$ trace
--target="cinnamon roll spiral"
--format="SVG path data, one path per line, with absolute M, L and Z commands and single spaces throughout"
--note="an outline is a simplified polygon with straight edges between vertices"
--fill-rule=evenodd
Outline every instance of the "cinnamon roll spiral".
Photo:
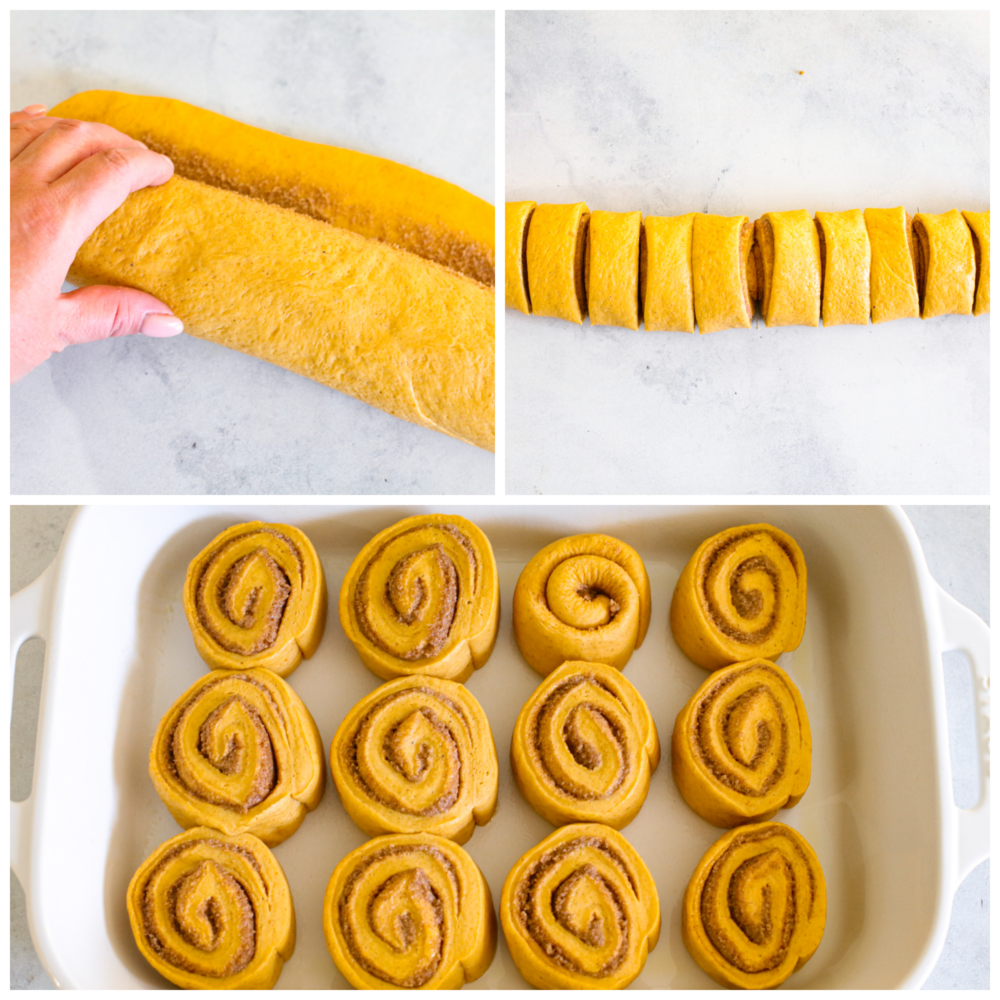
M 606 535 L 590 534 L 565 537 L 545 547 L 532 558 L 519 577 L 513 597 L 513 624 L 518 645 L 526 661 L 541 674 L 547 674 L 568 660 L 599 662 L 621 669 L 626 665 L 634 649 L 640 647 L 648 628 L 651 607 L 649 579 L 639 554 L 625 543 Z
M 809 785 L 811 764 L 811 733 L 804 704 L 796 686 L 781 668 L 767 660 L 759 659 L 722 668 L 709 676 L 677 716 L 672 738 L 672 770 L 680 792 L 690 807 L 709 823 L 726 827 L 769 819 L 780 809 L 794 807 Z
M 657 943 L 660 927 L 660 910 L 655 884 L 642 859 L 620 833 L 602 824 L 576 824 L 560 828 L 520 858 L 504 882 L 500 907 L 501 923 L 511 955 L 524 978 L 536 988 L 621 989 L 640 975 L 649 952 Z
M 730 528 L 703 541 L 685 567 L 675 587 L 670 612 L 671 629 L 679 646 L 696 664 L 710 670 L 759 657 L 770 659 L 798 647 L 805 627 L 807 572 L 801 549 L 789 535 L 770 525 L 760 524 Z
M 129 883 L 126 905 L 135 941 L 144 958 L 171 983 L 186 989 L 272 989 L 295 946 L 295 916 L 290 891 L 281 867 L 268 848 L 252 834 L 230 836 L 203 826 L 183 832 L 161 845 L 145 861 Z
M 323 905 L 323 922 L 328 950 L 341 973 L 357 989 L 420 988 L 427 989 L 457 989 L 483 975 L 492 963 L 496 948 L 496 923 L 489 886 L 481 872 L 466 852 L 451 841 L 430 834 L 398 835 L 378 837 L 349 854 L 337 865 L 328 884 Z
M 303 702 L 286 682 L 269 670 L 256 669 L 239 672 L 215 671 L 202 677 L 175 702 L 160 722 L 151 748 L 149 770 L 154 786 L 173 817 L 182 827 L 209 826 L 229 834 L 252 833 L 271 847 L 282 842 L 299 828 L 307 812 L 315 808 L 323 795 L 325 776 L 322 745 L 316 725 Z
M 334 783 L 349 815 L 368 834 L 429 832 L 465 844 L 477 825 L 486 825 L 496 812 L 498 787 L 498 760 L 488 720 L 480 705 L 462 684 L 431 677 L 401 678 L 380 686 L 351 710 L 332 740 L 330 759 Z
M 463 682 L 488 660 L 495 642 L 499 617 L 499 589 L 495 559 L 488 539 L 478 527 L 460 516 L 433 514 L 408 518 L 380 532 L 358 554 L 347 573 L 340 592 L 339 610 L 342 627 L 369 669 L 387 681 L 399 676 L 428 675 Z
M 537 812 L 554 825 L 578 822 L 601 822 L 619 830 L 635 818 L 647 796 L 651 775 L 659 763 L 660 749 L 655 723 L 641 695 L 619 671 L 604 664 L 570 661 L 547 676 L 524 706 L 516 722 L 511 741 L 511 765 L 518 787 Z
M 323 635 L 327 609 L 327 591 L 322 565 L 310 541 L 299 529 L 286 525 L 255 522 L 233 526 L 220 534 L 189 564 L 184 589 L 184 608 L 199 654 L 214 669 L 240 669 L 266 667 L 284 678 L 315 651 Z
M 701 859 L 684 894 L 682 910 L 682 937 L 691 955 L 713 979 L 725 986 L 750 989 L 768 989 L 779 985 L 811 959 L 822 939 L 826 917 L 826 888 L 822 869 L 814 851 L 799 833 L 781 823 L 769 822 L 736 828 L 719 839 Z

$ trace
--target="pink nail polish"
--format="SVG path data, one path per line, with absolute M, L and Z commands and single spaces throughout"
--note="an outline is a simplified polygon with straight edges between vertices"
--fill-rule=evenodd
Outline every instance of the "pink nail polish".
M 47 110 L 47 106 L 40 104 L 36 104 L 34 105 L 29 105 L 22 110 L 23 113 L 35 116 L 44 115 Z
M 175 316 L 164 314 L 148 314 L 145 319 L 140 329 L 141 334 L 152 337 L 169 337 L 182 333 L 184 329 L 182 321 Z

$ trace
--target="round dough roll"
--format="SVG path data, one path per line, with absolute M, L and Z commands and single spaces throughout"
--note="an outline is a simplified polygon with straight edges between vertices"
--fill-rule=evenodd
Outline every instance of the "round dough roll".
M 499 618 L 499 586 L 494 555 L 487 537 L 475 524 L 457 515 L 432 514 L 407 518 L 380 532 L 362 549 L 347 572 L 340 593 L 339 610 L 341 625 L 367 667 L 383 679 L 415 675 L 434 676 L 461 682 L 486 663 L 495 643 Z
M 958 210 L 954 209 L 947 213 L 939 215 L 917 213 L 913 218 L 913 228 L 920 254 L 921 317 L 925 319 L 948 314 L 968 315 L 972 313 L 976 283 L 975 257 L 972 236 L 969 227 Z
M 759 300 L 762 314 L 768 327 L 794 325 L 818 326 L 820 315 L 820 241 L 814 221 L 805 209 L 783 212 L 769 212 L 756 221 L 754 252 L 757 262 L 757 276 L 761 280 Z
M 822 316 L 824 326 L 848 324 L 868 325 L 871 308 L 870 286 L 871 248 L 862 212 L 855 209 L 844 212 L 816 212 L 816 219 L 822 268 Z
M 670 609 L 670 623 L 675 640 L 690 659 L 709 670 L 755 658 L 775 659 L 780 653 L 798 648 L 805 625 L 807 573 L 802 551 L 792 537 L 768 524 L 733 527 L 711 537 L 700 545 L 683 570 L 675 588 Z
M 505 306 L 516 309 L 528 315 L 532 312 L 528 292 L 525 249 L 529 224 L 536 205 L 534 201 L 505 203 Z
M 724 986 L 748 989 L 769 989 L 781 984 L 811 958 L 822 940 L 826 917 L 826 887 L 822 869 L 814 851 L 800 834 L 784 824 L 772 822 L 739 827 L 720 838 L 701 859 L 685 891 L 682 908 L 682 938 L 691 955 L 710 976 Z
M 620 830 L 634 819 L 646 799 L 652 774 L 659 763 L 660 749 L 657 731 L 649 709 L 635 687 L 617 670 L 604 664 L 570 661 L 547 676 L 521 710 L 512 735 L 510 755 L 513 774 L 522 793 L 540 815 L 555 825 L 577 822 L 599 822 Z
M 990 212 L 979 212 L 963 211 L 962 214 L 972 233 L 977 276 L 976 283 L 975 302 L 973 312 L 976 316 L 990 313 Z
M 647 957 L 658 941 L 661 919 L 656 885 L 643 860 L 619 832 L 597 823 L 568 825 L 559 829 L 521 857 L 508 874 L 502 890 L 500 906 L 501 925 L 513 960 L 528 983 L 540 989 L 623 989 L 641 973 Z
M 750 257 L 753 246 L 754 229 L 747 216 L 726 217 L 696 213 L 693 223 L 692 242 L 692 276 L 695 316 L 701 334 L 733 328 L 749 328 L 753 315 L 753 300 L 756 296 L 748 283 L 749 270 L 753 267 Z
M 342 802 L 352 819 L 369 835 L 428 832 L 464 844 L 477 826 L 488 823 L 496 811 L 498 788 L 498 763 L 493 737 L 486 715 L 472 694 L 461 684 L 432 677 L 401 678 L 380 686 L 351 710 L 335 734 L 330 751 L 331 773 Z
M 637 330 L 639 325 L 639 266 L 642 217 L 639 211 L 621 213 L 595 211 L 591 214 L 588 235 L 586 270 L 587 302 L 592 325 L 608 325 Z
M 284 964 L 294 953 L 296 933 L 294 907 L 285 875 L 274 856 L 260 840 L 249 834 L 230 836 L 205 826 L 185 831 L 160 845 L 142 864 L 129 884 L 127 895 L 128 916 L 137 947 L 148 963 L 169 981 L 185 989 L 270 989 L 275 985 Z
M 213 539 L 191 562 L 186 575 L 183 598 L 184 608 L 198 653 L 214 669 L 243 670 L 262 666 L 285 678 L 316 650 L 326 627 L 327 591 L 322 565 L 309 539 L 298 529 L 288 525 L 254 522 L 232 526 Z
M 646 331 L 676 331 L 693 333 L 695 324 L 694 297 L 692 281 L 692 238 L 695 213 L 674 217 L 646 217 L 643 226 L 640 259 L 642 309 Z
M 547 674 L 568 660 L 599 662 L 621 669 L 626 665 L 634 649 L 640 647 L 648 628 L 651 606 L 649 579 L 641 559 L 632 547 L 608 535 L 591 534 L 566 537 L 550 544 L 534 556 L 519 576 L 513 599 L 513 626 L 518 645 L 527 662 L 540 673 Z
M 870 278 L 871 312 L 873 324 L 904 318 L 914 318 L 920 316 L 916 263 L 917 251 L 912 229 L 912 220 L 903 207 L 887 209 L 864 209 L 864 218 L 871 248 L 871 271 Z
M 590 213 L 585 203 L 565 205 L 542 204 L 537 206 L 532 216 L 526 243 L 527 274 L 532 314 L 558 318 L 581 324 L 587 313 L 584 267 Z
M 201 678 L 180 697 L 162 718 L 155 734 L 149 760 L 149 772 L 155 788 L 175 820 L 183 827 L 209 826 L 229 834 L 252 833 L 271 847 L 281 843 L 297 830 L 307 813 L 318 805 L 324 792 L 325 772 L 320 734 L 307 708 L 290 686 L 270 670 L 255 669 L 240 672 L 214 671 Z
M 458 989 L 484 975 L 495 956 L 497 933 L 492 898 L 487 881 L 465 850 L 450 841 L 430 834 L 396 835 L 375 838 L 352 852 L 338 864 L 329 881 L 323 904 L 323 925 L 328 949 L 339 971 L 356 989 L 390 989 L 395 988 Z
M 770 819 L 782 808 L 794 807 L 808 788 L 811 768 L 811 733 L 805 707 L 797 687 L 779 666 L 763 658 L 722 668 L 708 678 L 678 714 L 672 736 L 672 771 L 685 802 L 701 817 L 716 826 L 728 827 Z

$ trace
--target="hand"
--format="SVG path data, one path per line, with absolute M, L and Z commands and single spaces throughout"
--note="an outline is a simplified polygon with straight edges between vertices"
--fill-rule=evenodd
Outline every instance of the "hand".
M 61 295 L 61 285 L 80 246 L 104 219 L 117 209 L 131 192 L 167 182 L 174 172 L 168 157 L 150 151 L 145 145 L 103 124 L 45 117 L 45 106 L 35 105 L 11 115 L 11 382 L 17 381 L 50 356 L 69 345 L 140 332 L 150 336 L 171 336 L 183 331 L 183 323 L 157 298 L 134 289 L 94 285 Z

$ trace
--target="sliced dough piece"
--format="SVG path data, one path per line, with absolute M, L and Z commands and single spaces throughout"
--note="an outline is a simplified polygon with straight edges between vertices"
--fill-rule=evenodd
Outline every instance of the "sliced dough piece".
M 868 325 L 871 308 L 870 283 L 871 261 L 871 248 L 862 211 L 856 209 L 837 213 L 816 212 L 816 223 L 820 241 L 822 304 L 822 317 L 824 326 L 848 324 Z
M 537 203 L 533 201 L 505 203 L 505 305 L 527 314 L 532 313 L 528 292 L 525 248 L 530 220 Z
M 922 319 L 951 314 L 968 315 L 972 313 L 975 290 L 976 269 L 972 235 L 960 212 L 954 209 L 946 213 L 938 215 L 918 213 L 913 217 L 913 228 L 921 260 L 920 275 L 923 279 L 919 284 Z
M 747 216 L 727 217 L 697 213 L 693 221 L 692 242 L 692 277 L 695 315 L 701 334 L 737 327 L 750 328 L 753 313 L 752 295 L 747 282 L 748 261 L 753 243 L 753 228 Z
M 977 316 L 990 313 L 990 212 L 975 212 L 963 211 L 962 214 L 971 230 L 975 255 L 977 279 L 973 314 Z
M 588 236 L 586 276 L 588 306 L 592 325 L 608 325 L 637 330 L 639 323 L 639 268 L 641 221 L 641 212 L 616 213 L 605 211 L 595 211 L 591 215 Z
M 762 315 L 768 327 L 795 325 L 818 326 L 820 314 L 820 260 L 819 237 L 813 220 L 806 210 L 767 213 L 755 222 L 755 253 L 758 257 L 758 277 L 762 278 L 760 302 Z
M 876 324 L 897 319 L 919 317 L 920 313 L 917 285 L 916 251 L 912 228 L 912 220 L 903 207 L 886 209 L 865 208 L 864 219 L 871 247 L 871 267 L 870 286 L 872 322 Z
M 677 331 L 693 333 L 695 320 L 692 268 L 692 244 L 693 226 L 696 212 L 676 217 L 647 217 L 644 222 L 641 244 L 640 265 L 642 308 L 646 331 Z
M 580 324 L 587 314 L 584 268 L 586 241 L 590 212 L 585 203 L 563 205 L 545 204 L 537 206 L 533 214 L 526 244 L 526 257 L 529 293 L 533 314 L 564 319 Z

